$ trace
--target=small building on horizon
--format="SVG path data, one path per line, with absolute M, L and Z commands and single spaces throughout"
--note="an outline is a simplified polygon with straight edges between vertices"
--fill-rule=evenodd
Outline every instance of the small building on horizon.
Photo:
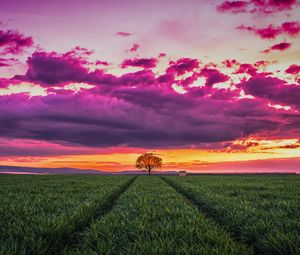
M 179 176 L 186 176 L 187 174 L 188 173 L 184 170 L 180 170 L 179 172 Z

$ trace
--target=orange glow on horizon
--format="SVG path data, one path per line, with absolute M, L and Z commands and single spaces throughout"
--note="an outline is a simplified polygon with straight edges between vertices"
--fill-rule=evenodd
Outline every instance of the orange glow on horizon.
M 36 157 L 38 156 L 22 157 L 18 156 L 12 157 L 2 157 L 1 165 L 56 168 L 66 167 L 70 168 L 93 169 L 98 170 L 111 171 L 134 170 L 135 160 L 142 153 L 148 151 L 153 151 L 163 158 L 164 166 L 162 170 L 180 170 L 178 169 L 195 170 L 200 169 L 204 166 L 217 163 L 236 162 L 248 162 L 258 160 L 297 158 L 300 154 L 300 143 L 298 139 L 288 139 L 266 140 L 246 139 L 248 140 L 237 140 L 230 146 L 224 149 L 213 150 L 205 149 L 166 149 L 150 150 L 138 148 L 131 148 L 125 149 L 119 148 L 104 150 L 96 154 L 94 153 L 86 155 L 71 155 L 49 156 Z

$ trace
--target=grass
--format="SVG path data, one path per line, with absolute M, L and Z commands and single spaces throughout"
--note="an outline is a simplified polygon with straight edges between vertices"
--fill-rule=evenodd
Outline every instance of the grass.
M 100 213 L 102 208 L 108 206 L 115 194 L 121 192 L 132 179 L 132 177 L 108 176 L 20 176 L 0 175 L 0 243 L 0 254 L 6 255 L 39 254 L 49 254 L 56 253 L 58 249 L 62 249 L 65 243 L 70 242 L 73 237 L 74 232 L 81 229 L 93 219 L 96 215 Z
M 32 176 L 0 175 L 0 255 L 27 255 L 58 254 L 73 255 L 86 254 L 90 255 L 103 254 L 220 254 L 224 255 L 263 254 L 300 254 L 300 176 L 233 176 L 216 176 L 208 175 L 180 177 L 176 176 L 141 176 L 137 178 L 133 176 Z
M 233 241 L 228 234 L 209 220 L 195 208 L 184 198 L 158 177 L 143 176 L 138 178 L 132 186 L 120 197 L 112 211 L 94 223 L 89 230 L 84 233 L 81 240 L 76 247 L 67 250 L 65 254 L 223 254 L 251 254 L 251 250 L 249 250 L 242 245 Z
M 196 204 L 199 208 L 205 212 L 239 240 L 254 248 L 255 253 L 260 254 L 300 254 L 300 178 L 297 176 L 189 176 L 184 178 L 176 177 L 169 177 L 165 180 Z

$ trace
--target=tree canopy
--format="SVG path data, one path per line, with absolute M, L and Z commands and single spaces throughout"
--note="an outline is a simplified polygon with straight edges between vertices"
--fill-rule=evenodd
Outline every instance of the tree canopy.
M 138 157 L 138 158 L 136 162 L 136 168 L 141 169 L 145 169 L 147 170 L 149 175 L 151 174 L 151 170 L 155 168 L 161 168 L 162 164 L 162 159 L 154 154 L 155 153 L 145 153 Z

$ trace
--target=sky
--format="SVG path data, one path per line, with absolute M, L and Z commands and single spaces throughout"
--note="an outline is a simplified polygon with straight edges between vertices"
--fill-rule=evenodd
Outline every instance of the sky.
M 153 152 L 163 158 L 164 166 L 162 170 L 184 170 L 197 172 L 256 171 L 300 171 L 300 0 L 249 0 L 235 1 L 213 0 L 154 0 L 150 1 L 126 0 L 103 1 L 99 0 L 1 0 L 0 5 L 0 165 L 39 167 L 71 167 L 112 171 L 132 170 L 139 155 L 146 152 Z

